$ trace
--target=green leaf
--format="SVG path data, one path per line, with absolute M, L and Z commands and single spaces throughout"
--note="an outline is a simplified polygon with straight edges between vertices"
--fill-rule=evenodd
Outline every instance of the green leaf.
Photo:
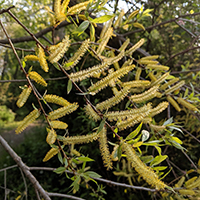
M 73 33 L 74 34 L 78 34 L 78 36 L 82 34 L 87 28 L 88 27 L 90 22 L 88 20 L 84 20 L 86 21 L 83 21 L 80 25 Z
M 160 144 L 161 140 L 152 140 L 154 141 L 150 141 L 142 144 L 148 146 L 153 146 L 158 145 L 159 142 Z
M 100 175 L 95 172 L 91 171 L 86 171 L 88 172 L 83 173 L 86 174 L 92 178 L 100 178 L 102 176 Z
M 78 159 L 78 160 L 87 162 L 94 161 L 94 160 L 88 157 L 82 157 L 84 156 L 76 158 Z
M 95 29 L 93 25 L 94 24 L 91 24 L 90 29 L 90 41 L 95 41 Z
M 160 156 L 156 156 L 152 162 L 149 164 L 152 166 L 158 165 L 160 163 L 165 160 L 168 156 L 166 155 L 161 156 L 163 155 L 158 155 Z
M 143 123 L 141 122 L 139 126 L 132 132 L 127 136 L 125 140 L 129 140 L 133 138 L 138 134 L 141 129 Z
M 24 61 L 22 61 L 22 67 L 25 68 L 26 66 L 26 62 Z
M 173 117 L 170 118 L 162 124 L 164 125 L 162 126 L 165 126 L 169 124 L 173 123 Z
M 143 156 L 139 158 L 145 163 L 149 163 L 150 162 L 154 159 L 152 155 L 148 156 Z
M 161 171 L 166 169 L 168 167 L 166 166 L 159 166 L 151 168 L 157 171 Z
M 94 19 L 90 22 L 97 23 L 102 23 L 106 22 L 111 19 L 114 15 L 104 15 L 102 16 Z
M 97 131 L 97 135 L 100 131 L 101 133 L 101 131 L 103 128 L 105 124 L 105 119 L 106 121 L 105 117 L 101 122 Z
M 61 71 L 61 70 L 58 64 L 56 63 L 53 64 L 53 65 L 57 70 Z
M 157 146 L 154 147 L 157 149 L 157 150 L 159 154 L 160 156 L 161 154 L 161 148 Z
M 58 158 L 61 163 L 62 165 L 63 163 L 63 159 L 60 151 L 58 154 Z
M 54 171 L 55 173 L 60 174 L 64 172 L 65 172 L 66 168 L 64 167 L 60 167 L 55 170 Z
M 66 68 L 71 67 L 69 66 L 73 65 L 74 62 L 68 62 L 70 63 L 65 63 L 63 67 Z
M 72 88 L 72 82 L 69 78 L 67 86 L 67 94 L 69 94 Z

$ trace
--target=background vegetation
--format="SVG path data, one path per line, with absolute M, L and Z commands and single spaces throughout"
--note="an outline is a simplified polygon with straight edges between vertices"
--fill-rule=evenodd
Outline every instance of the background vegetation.
M 171 75 L 187 82 L 180 90 L 175 91 L 174 95 L 180 95 L 199 109 L 199 94 L 200 90 L 199 85 L 200 80 L 199 53 L 199 41 L 200 13 L 198 1 L 174 1 L 151 0 L 147 1 L 110 1 L 106 4 L 107 10 L 99 10 L 97 15 L 110 14 L 115 14 L 115 21 L 120 13 L 122 7 L 126 10 L 123 19 L 124 22 L 132 12 L 139 9 L 141 14 L 148 9 L 147 16 L 140 15 L 131 22 L 122 26 L 116 27 L 115 30 L 119 37 L 128 38 L 133 45 L 142 38 L 147 39 L 142 48 L 134 53 L 134 58 L 138 59 L 148 54 L 153 55 L 160 55 L 158 60 L 162 65 L 166 65 L 170 67 Z M 161 124 L 173 117 L 173 123 L 176 123 L 183 132 L 174 130 L 173 134 L 183 142 L 182 147 L 188 150 L 185 151 L 169 146 L 162 148 L 162 152 L 169 157 L 161 164 L 168 167 L 164 174 L 167 174 L 164 180 L 171 187 L 185 176 L 186 181 L 194 177 L 198 176 L 199 170 L 199 165 L 198 165 L 200 149 L 199 138 L 200 127 L 199 118 L 199 112 L 194 112 L 183 107 L 181 112 L 177 112 L 171 104 L 165 113 L 162 113 L 154 119 Z M 19 109 L 15 104 L 21 91 L 20 87 L 27 83 L 12 50 L 5 45 L 6 36 L 1 28 L 0 33 L 1 38 L 0 43 L 0 122 L 1 130 L 5 130 L 8 124 L 14 121 L 16 122 L 23 119 L 33 108 L 32 104 L 37 105 L 37 101 L 33 94 L 30 96 L 25 106 Z M 64 174 L 60 175 L 50 172 L 42 170 L 32 172 L 45 190 L 53 192 L 74 195 L 86 199 L 145 199 L 149 198 L 161 199 L 166 197 L 161 193 L 157 193 L 117 186 L 107 183 L 98 182 L 98 186 L 94 183 L 86 184 L 84 181 L 80 183 L 80 189 L 75 195 L 69 186 L 73 183 Z M 53 1 L 48 0 L 42 1 L 28 1 L 0 1 L 0 9 L 5 9 L 12 5 L 16 5 L 12 11 L 29 30 L 35 34 L 50 26 L 50 21 L 44 8 L 44 5 L 53 8 Z M 57 168 L 63 166 L 57 157 L 43 164 L 42 160 L 49 149 L 49 145 L 45 142 L 47 133 L 45 128 L 34 128 L 25 138 L 21 146 L 16 149 L 17 153 L 28 166 L 49 167 Z M 99 150 L 96 143 L 92 143 L 85 145 L 77 145 L 76 149 L 83 154 L 95 160 L 95 162 L 87 162 L 87 166 L 106 179 L 120 182 L 130 184 L 129 174 L 133 173 L 133 185 L 149 187 L 136 172 L 128 171 L 128 166 L 123 157 L 122 162 L 117 163 L 112 171 L 107 171 L 103 164 Z M 33 65 L 34 69 L 46 79 L 50 78 L 54 80 L 48 81 L 48 93 L 61 96 L 71 102 L 78 102 L 81 108 L 85 103 L 73 86 L 69 96 L 67 93 L 68 87 L 66 77 L 63 77 L 63 73 L 50 65 L 49 73 L 45 74 L 37 62 L 33 63 L 28 61 L 27 64 L 29 67 Z M 21 174 L 18 168 L 7 170 L 7 184 L 8 192 L 6 195 L 8 199 L 36 199 L 35 192 L 28 180 L 28 198 L 24 189 L 25 183 Z M 65 26 L 56 33 L 48 32 L 38 39 L 46 46 L 50 46 L 52 42 L 57 43 L 61 41 L 63 37 L 63 33 L 71 36 L 72 43 L 76 43 L 75 45 L 71 46 L 65 55 L 68 58 L 72 56 L 80 45 L 76 44 L 88 38 L 89 28 L 82 35 L 73 34 L 77 27 L 72 24 Z M 82 109 L 78 109 L 78 116 L 73 113 L 64 118 L 69 126 L 70 135 L 86 135 L 100 124 L 93 121 L 87 117 Z M 4 12 L 2 21 L 11 38 L 17 38 L 28 36 L 25 30 L 8 15 Z M 26 54 L 34 54 L 35 50 L 35 41 L 22 40 L 15 43 L 15 48 L 20 48 L 17 52 L 21 60 Z M 86 58 L 77 65 L 77 69 L 84 69 L 99 63 L 88 54 Z M 1 152 L 0 168 L 2 169 L 15 164 L 12 158 L 5 153 Z M 91 97 L 93 102 L 97 103 L 105 100 L 105 97 L 110 97 L 111 91 Z M 5 196 L 5 173 L 0 172 L 0 196 Z M 109 46 L 117 50 L 122 44 L 110 41 Z M 155 148 L 150 148 L 148 151 L 149 155 L 156 156 L 157 152 Z M 89 84 L 89 80 L 81 82 L 80 86 L 83 90 Z M 148 79 L 148 72 L 143 71 L 142 77 Z M 143 25 L 145 29 L 134 25 L 135 21 Z M 40 86 L 36 88 L 41 92 L 45 92 L 44 87 Z M 109 131 L 109 138 L 112 142 L 112 133 Z M 125 174 L 116 176 L 116 172 L 122 172 Z M 185 198 L 193 198 L 186 193 Z M 54 197 L 51 199 L 62 199 L 62 197 Z M 147 152 L 146 148 L 141 148 L 143 152 Z M 38 119 L 45 123 L 43 118 Z M 98 26 L 95 33 L 98 34 Z M 57 80 L 53 78 L 64 78 Z M 120 106 L 115 109 L 122 109 Z M 170 198 L 175 198 L 172 194 Z M 120 65 L 125 61 L 121 61 Z M 128 134 L 126 131 L 124 135 Z

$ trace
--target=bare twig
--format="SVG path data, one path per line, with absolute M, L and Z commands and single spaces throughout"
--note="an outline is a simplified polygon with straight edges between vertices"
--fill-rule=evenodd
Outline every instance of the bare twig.
M 21 159 L 8 144 L 0 134 L 0 143 L 13 159 L 22 170 L 28 178 L 33 185 L 41 194 L 45 200 L 51 200 L 51 199 L 44 189 L 41 186 L 37 180 L 32 174 L 29 169 L 27 165 L 25 165 Z
M 19 168 L 19 169 L 21 173 L 24 184 L 25 188 L 25 196 L 26 200 L 27 200 L 28 194 L 28 190 L 26 181 L 25 177 L 21 168 Z
M 59 193 L 49 193 L 48 191 L 48 195 L 51 196 L 62 197 L 70 199 L 79 200 L 85 200 L 85 199 L 77 197 L 70 195 L 63 194 Z
M 108 180 L 101 178 L 96 178 L 90 177 L 93 179 L 99 181 L 104 182 L 110 185 L 113 185 L 123 187 L 135 189 L 139 190 L 143 190 L 152 192 L 156 192 L 157 191 L 156 189 L 152 189 L 144 187 L 136 186 L 129 185 L 124 183 L 120 183 Z M 56 170 L 56 168 L 44 167 L 29 167 L 30 170 L 39 170 L 52 171 Z M 66 170 L 65 171 L 65 172 L 70 174 L 74 174 L 73 172 Z
M 16 6 L 12 6 L 6 9 L 2 9 L 0 10 L 0 14 L 6 13 L 7 12 L 11 9 L 15 7 Z
M 16 50 L 27 52 L 35 52 L 35 50 L 31 49 L 26 49 L 15 47 Z M 2 46 L 6 48 L 11 48 L 11 46 L 4 44 L 0 43 L 0 46 Z
M 198 168 L 197 167 L 188 155 L 182 150 L 182 152 L 187 158 L 191 163 L 193 167 L 197 170 Z

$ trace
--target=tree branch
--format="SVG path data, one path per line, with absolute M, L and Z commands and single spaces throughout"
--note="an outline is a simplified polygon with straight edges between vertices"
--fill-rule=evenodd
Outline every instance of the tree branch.
M 44 189 L 42 187 L 37 180 L 32 174 L 30 171 L 30 170 L 27 165 L 25 165 L 21 159 L 8 144 L 0 134 L 0 142 L 1 144 L 4 148 L 9 154 L 21 169 L 28 178 L 33 185 L 41 194 L 45 200 L 51 200 L 51 199 Z

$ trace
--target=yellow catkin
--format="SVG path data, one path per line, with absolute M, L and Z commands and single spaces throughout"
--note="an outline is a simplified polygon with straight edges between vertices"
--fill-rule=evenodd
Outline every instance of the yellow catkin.
M 45 57 L 45 53 L 42 47 L 40 45 L 38 51 L 39 51 L 38 54 L 39 62 L 42 68 L 45 72 L 48 72 L 49 68 Z
M 122 9 L 118 17 L 113 26 L 114 26 L 115 29 L 121 26 L 122 23 L 122 19 L 124 15 L 125 14 L 124 9 Z
M 110 37 L 114 35 L 113 32 L 113 28 L 108 28 L 108 29 L 105 33 L 104 37 L 102 38 L 100 43 L 96 52 L 98 54 L 96 55 L 101 55 L 101 54 L 105 48 L 105 47 L 107 44 L 110 38 Z
M 108 109 L 113 106 L 117 104 L 125 98 L 129 92 L 129 88 L 131 87 L 124 87 L 123 89 L 118 92 L 115 96 L 104 101 L 96 105 L 96 108 L 101 111 L 107 109 Z
M 183 86 L 185 83 L 184 79 L 183 81 L 178 82 L 177 84 L 166 90 L 165 90 L 164 94 L 165 93 L 166 95 L 169 94 Z
M 188 189 L 192 189 L 200 186 L 200 177 L 198 177 L 198 178 L 194 180 L 194 181 L 189 184 L 186 185 L 187 190 Z
M 67 106 L 71 104 L 70 102 L 69 102 L 65 99 L 56 95 L 48 94 L 44 96 L 45 101 L 47 101 L 49 103 L 53 103 L 63 106 Z
M 35 109 L 25 117 L 15 131 L 16 134 L 19 134 L 20 133 L 25 129 L 32 123 L 40 116 L 40 111 L 36 109 Z
M 191 185 L 194 181 L 197 181 L 195 180 L 199 177 L 196 176 L 192 178 L 185 182 L 186 189 L 187 187 L 187 186 Z
M 87 6 L 90 2 L 91 1 L 87 1 L 82 3 L 76 4 L 76 5 L 71 7 L 68 9 L 68 13 L 72 14 L 79 13 L 83 10 L 85 10 Z
M 51 144 L 55 143 L 57 135 L 55 130 L 53 129 L 48 129 L 47 127 L 47 131 L 48 133 L 46 138 L 46 142 L 49 144 Z
M 115 72 L 112 73 L 108 75 L 107 76 L 96 83 L 89 87 L 88 92 L 89 90 L 90 94 L 94 95 L 101 90 L 108 86 L 109 82 L 112 80 L 114 81 L 121 77 L 122 77 L 129 72 L 136 66 L 134 65 L 130 65 L 132 66 L 128 66 L 115 71 Z
M 179 193 L 183 195 L 195 195 L 195 191 L 193 190 L 182 189 L 178 191 L 180 192 Z
M 169 103 L 167 102 L 161 102 L 158 106 L 152 109 L 151 108 L 150 115 L 152 117 L 162 112 L 163 111 L 168 107 Z
M 69 125 L 61 121 L 55 120 L 56 121 L 51 121 L 50 124 L 52 128 L 57 129 L 66 129 L 68 126 Z
M 85 69 L 87 70 L 82 70 L 75 73 L 71 73 L 70 75 L 70 79 L 75 82 L 83 80 L 87 78 L 92 77 L 99 74 L 100 73 L 109 68 L 109 65 L 107 63 L 103 62 L 102 64 L 96 65 L 91 68 Z
M 67 36 L 65 36 L 63 40 L 57 45 L 55 46 L 58 48 L 53 49 L 55 48 L 50 48 L 50 52 L 51 52 L 48 59 L 51 63 L 55 63 L 62 58 L 64 54 L 68 49 L 70 45 L 70 42 L 68 34 Z
M 95 132 L 94 133 L 85 135 L 74 136 L 58 138 L 58 140 L 64 143 L 65 144 L 77 144 L 88 143 L 93 142 L 93 141 L 98 139 L 99 135 L 99 133 Z
M 160 86 L 160 89 L 163 90 L 164 90 L 169 86 L 175 83 L 179 80 L 179 78 L 175 78 L 168 81 L 168 82 Z
M 138 62 L 141 64 L 143 64 L 147 65 L 152 64 L 153 65 L 154 63 L 154 65 L 158 64 L 158 61 L 148 60 L 144 59 L 140 59 Z
M 29 77 L 29 78 L 33 80 L 39 84 L 40 84 L 46 87 L 47 85 L 46 81 L 43 79 L 41 75 L 40 75 L 36 72 L 34 71 L 32 71 L 28 73 Z
M 157 85 L 165 81 L 165 79 L 169 76 L 169 72 L 168 72 L 164 74 L 159 78 L 150 85 L 152 86 Z
M 68 70 L 74 67 L 79 61 L 81 58 L 85 53 L 88 49 L 90 41 L 89 40 L 85 40 L 80 47 L 76 52 L 73 57 L 70 58 L 67 63 L 73 62 L 73 64 L 66 68 L 64 68 Z
M 58 154 L 59 150 L 58 148 L 51 148 L 47 153 L 45 156 L 45 159 L 44 157 L 43 162 L 46 162 L 47 161 L 57 154 Z
M 143 106 L 144 107 L 138 108 L 122 111 L 116 111 L 108 112 L 104 115 L 107 119 L 108 118 L 109 121 L 113 121 L 124 120 L 128 117 L 130 117 L 136 114 L 140 114 L 146 112 L 146 111 L 151 109 L 151 105 L 149 102 L 148 104 Z
M 114 62 L 113 64 L 116 70 L 118 70 L 120 67 L 118 62 Z M 111 51 L 110 54 L 112 58 L 115 58 L 115 55 L 113 51 Z
M 88 104 L 84 107 L 84 109 L 86 113 L 89 117 L 91 119 L 95 121 L 101 120 L 100 116 L 97 114 L 91 106 L 92 105 Z
M 107 137 L 106 128 L 104 127 L 100 133 L 99 136 L 98 140 L 99 142 L 99 148 L 102 156 L 103 162 L 105 167 L 107 167 L 107 170 L 112 169 L 112 162 L 108 146 L 107 141 Z
M 156 85 L 156 86 L 151 87 L 151 88 L 143 93 L 136 95 L 135 95 L 130 96 L 130 98 L 133 102 L 138 103 L 149 100 L 157 96 L 158 95 L 157 91 L 159 87 L 159 86 Z
M 150 127 L 155 131 L 162 131 L 167 127 L 165 126 L 160 126 L 152 124 L 150 124 Z
M 124 87 L 128 86 L 131 87 L 145 87 L 150 85 L 150 81 L 146 80 L 137 80 L 133 81 L 125 82 L 123 84 Z
M 70 113 L 74 111 L 78 108 L 78 104 L 76 103 L 72 103 L 74 104 L 71 104 L 67 106 L 62 107 L 49 113 L 48 118 L 51 120 L 57 119 L 62 117 L 65 116 L 65 115 Z
M 152 60 L 160 58 L 159 57 L 159 55 L 154 55 L 150 56 L 143 57 L 139 60 Z
M 140 76 L 142 71 L 142 68 L 138 67 L 136 71 L 135 78 L 135 80 L 140 80 Z
M 180 98 L 177 98 L 178 103 L 182 105 L 190 110 L 194 111 L 198 111 L 198 110 L 195 106 L 183 99 L 184 98 L 178 97 Z
M 152 72 L 148 72 L 150 73 L 148 75 L 152 82 L 155 82 L 157 79 Z
M 39 61 L 39 58 L 35 55 L 28 55 L 24 57 L 24 61 L 26 62 L 27 61 Z
M 136 154 L 133 148 L 128 144 L 124 142 L 122 145 L 122 149 L 125 153 L 127 155 L 127 159 L 132 165 L 138 173 L 146 182 L 154 187 L 159 190 L 168 187 L 165 183 L 161 181 L 155 172 L 149 167 L 144 164 Z
M 60 11 L 61 13 L 65 13 L 65 11 L 67 8 L 69 4 L 70 0 L 64 0 L 61 6 L 61 10 Z
M 132 53 L 142 46 L 144 44 L 145 40 L 145 39 L 142 38 L 140 41 L 135 44 L 135 45 L 125 52 L 125 55 L 129 56 L 133 54 Z
M 32 90 L 32 89 L 30 86 L 24 89 L 23 90 L 20 95 L 18 100 L 16 104 L 17 104 L 18 107 L 22 107 L 26 102 Z
M 171 102 L 171 104 L 179 113 L 181 110 L 181 109 L 176 101 L 169 95 L 167 95 L 167 99 L 170 104 Z
M 147 67 L 145 68 L 159 70 L 163 70 L 168 71 L 169 69 L 169 67 L 168 66 L 158 65 L 149 64 L 145 66 Z

